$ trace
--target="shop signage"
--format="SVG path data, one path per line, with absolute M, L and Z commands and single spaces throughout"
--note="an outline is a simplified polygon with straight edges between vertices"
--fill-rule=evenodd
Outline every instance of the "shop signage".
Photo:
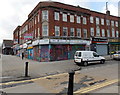
M 33 47 L 34 46 L 39 44 L 39 40 L 36 40 L 32 42 Z
M 106 43 L 107 45 L 108 41 L 107 39 L 99 38 L 92 38 L 92 43 L 96 43 L 100 44 L 101 43 L 105 44 Z
M 50 43 L 53 44 L 69 44 L 69 40 L 56 39 L 50 39 Z
M 29 33 L 28 33 L 24 35 L 24 39 L 26 40 L 33 39 L 33 34 Z
M 27 44 L 25 42 L 23 45 L 23 48 L 27 48 Z
M 39 40 L 39 44 L 41 45 L 42 44 L 49 44 L 49 39 L 41 39 L 43 40 Z
M 70 40 L 70 44 L 85 44 L 90 45 L 90 41 L 82 40 Z

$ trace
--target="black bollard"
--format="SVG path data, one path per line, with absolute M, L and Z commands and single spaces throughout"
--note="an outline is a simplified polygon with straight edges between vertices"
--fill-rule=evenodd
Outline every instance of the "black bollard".
M 25 77 L 28 77 L 28 62 L 25 62 Z
M 68 95 L 73 95 L 73 88 L 74 76 L 75 72 L 73 71 L 71 72 L 69 72 L 69 78 L 68 91 Z

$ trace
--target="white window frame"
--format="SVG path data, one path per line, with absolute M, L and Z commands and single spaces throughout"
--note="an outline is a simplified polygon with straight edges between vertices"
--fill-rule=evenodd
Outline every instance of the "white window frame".
M 74 28 L 70 28 L 70 36 L 73 37 L 74 37 L 75 33 L 75 29 Z M 74 35 L 71 35 L 72 34 Z
M 63 16 L 63 21 L 66 22 L 67 22 L 67 14 L 63 13 L 62 18 Z
M 55 36 L 60 36 L 60 27 L 59 26 L 55 26 Z
M 110 20 L 106 20 L 106 25 L 109 26 L 110 24 Z
M 92 15 L 90 18 L 90 23 L 94 23 L 94 19 Z
M 48 36 L 48 25 L 42 25 L 42 36 Z M 46 28 L 46 29 L 45 30 L 45 28 Z M 46 32 L 46 33 L 45 34 L 45 32 Z
M 119 37 L 119 31 L 117 29 L 116 33 L 116 37 Z
M 81 29 L 79 28 L 77 28 L 77 37 L 81 38 Z M 80 35 L 79 36 L 79 34 L 80 34 Z
M 60 20 L 60 16 L 59 12 L 54 12 L 54 19 L 59 21 Z
M 110 37 L 110 30 L 107 29 L 107 37 Z
M 81 23 L 81 17 L 79 16 L 77 16 L 77 23 Z
M 93 36 L 94 36 L 94 27 L 91 27 L 90 30 L 90 35 Z
M 105 29 L 102 29 L 102 37 L 105 37 Z
M 87 24 L 87 18 L 85 17 L 83 17 L 83 24 Z
M 42 20 L 48 20 L 48 10 L 43 10 L 42 13 Z
M 74 15 L 70 15 L 70 22 L 74 22 Z
M 68 35 L 68 28 L 67 27 L 63 27 L 63 29 L 62 36 L 67 37 Z M 64 35 L 64 32 L 66 32 L 66 35 Z M 64 31 L 65 30 L 67 31 Z
M 96 16 L 96 25 L 99 25 L 100 23 L 98 16 L 97 18 Z
M 96 36 L 99 37 L 100 37 L 100 29 L 98 25 L 96 28 Z
M 112 19 L 111 24 L 111 26 L 114 26 L 114 21 Z
M 87 29 L 83 29 L 83 38 L 87 38 L 87 33 Z M 84 35 L 85 33 L 86 35 Z
M 115 37 L 115 30 L 116 29 L 112 28 L 112 37 Z
M 105 19 L 101 18 L 101 25 L 104 25 L 104 20 Z
M 40 28 L 38 26 L 38 39 L 40 36 Z
M 116 27 L 118 27 L 118 21 L 116 21 L 115 24 Z

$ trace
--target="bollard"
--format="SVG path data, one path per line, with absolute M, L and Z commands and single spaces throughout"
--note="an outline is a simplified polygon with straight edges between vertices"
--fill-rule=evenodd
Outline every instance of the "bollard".
M 71 72 L 69 72 L 69 78 L 68 91 L 68 95 L 73 95 L 73 88 L 74 76 L 75 72 L 73 71 Z
M 28 77 L 28 62 L 25 62 L 25 77 Z

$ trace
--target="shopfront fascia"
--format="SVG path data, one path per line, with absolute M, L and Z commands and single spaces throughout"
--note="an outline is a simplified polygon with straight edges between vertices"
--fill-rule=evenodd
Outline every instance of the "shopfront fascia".
M 119 50 L 120 50 L 120 39 L 109 39 L 109 43 L 108 41 L 109 47 L 109 53 L 113 54 L 114 53 Z

